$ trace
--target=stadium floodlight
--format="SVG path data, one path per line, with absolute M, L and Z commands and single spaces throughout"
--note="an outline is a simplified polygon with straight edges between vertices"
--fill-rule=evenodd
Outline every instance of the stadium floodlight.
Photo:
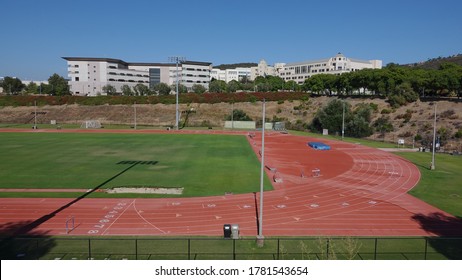
M 179 63 L 182 63 L 186 59 L 185 57 L 177 56 L 171 56 L 173 57 L 169 57 L 169 61 L 175 62 L 176 66 L 176 110 L 175 127 L 177 131 L 179 128 L 179 77 L 178 79 L 179 74 L 179 70 L 178 69 Z

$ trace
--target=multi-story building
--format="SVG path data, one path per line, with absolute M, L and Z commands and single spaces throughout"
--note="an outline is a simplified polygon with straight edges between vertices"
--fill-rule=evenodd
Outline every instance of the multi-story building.
M 241 81 L 245 79 L 246 79 L 250 80 L 251 74 L 251 68 L 246 68 L 238 67 L 240 68 L 228 69 L 222 70 L 217 68 L 213 68 L 211 72 L 211 78 L 224 81 L 228 83 L 233 80 L 236 81 Z
M 116 91 L 121 92 L 122 85 L 127 85 L 132 88 L 138 84 L 142 84 L 151 88 L 158 83 L 165 83 L 169 85 L 175 84 L 177 76 L 180 83 L 184 85 L 190 90 L 194 84 L 200 84 L 207 88 L 210 80 L 211 63 L 188 61 L 181 62 L 178 66 L 178 74 L 176 64 L 168 63 L 128 63 L 120 59 L 104 58 L 72 57 L 63 57 L 68 63 L 68 73 L 70 90 L 73 94 L 82 95 L 95 96 L 101 94 L 105 94 L 103 88 L 108 85 L 115 87 Z
M 373 69 L 378 69 L 382 68 L 382 60 L 362 60 L 345 57 L 343 54 L 339 53 L 334 57 L 311 61 L 291 63 L 287 63 L 279 70 L 278 75 L 286 81 L 293 80 L 299 84 L 303 84 L 305 80 L 313 75 L 320 74 L 336 74 L 338 75 L 343 73 L 357 71 L 368 68 Z
M 179 80 L 183 85 L 187 87 L 189 91 L 192 90 L 193 85 L 201 85 L 208 89 L 211 78 L 212 63 L 206 62 L 184 61 L 179 65 L 179 74 L 181 78 Z M 173 84 L 176 77 L 175 73 L 171 78 L 169 84 Z

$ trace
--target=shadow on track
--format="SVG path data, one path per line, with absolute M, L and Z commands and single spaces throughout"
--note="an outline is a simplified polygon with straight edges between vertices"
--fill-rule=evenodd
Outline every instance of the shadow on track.
M 13 235 L 25 235 L 34 234 L 34 229 L 52 218 L 57 214 L 62 211 L 88 196 L 102 187 L 115 179 L 139 164 L 148 165 L 154 165 L 158 163 L 158 161 L 123 161 L 116 163 L 121 165 L 124 164 L 128 164 L 128 167 L 109 179 L 97 186 L 91 190 L 83 194 L 77 198 L 59 208 L 52 212 L 41 217 L 36 220 L 24 225 L 24 226 L 20 227 L 15 231 L 14 231 Z

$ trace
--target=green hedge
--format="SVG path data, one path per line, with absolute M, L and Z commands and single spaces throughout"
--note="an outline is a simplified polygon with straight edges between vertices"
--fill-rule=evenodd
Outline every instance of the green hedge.
M 69 96 L 17 95 L 0 96 L 0 106 L 34 106 L 35 103 L 39 106 L 50 105 L 69 105 L 73 104 L 93 106 L 102 105 L 115 105 L 132 104 L 136 102 L 138 104 L 175 104 L 176 100 L 175 95 L 161 96 L 99 96 L 93 97 Z M 242 92 L 237 93 L 211 93 L 197 94 L 193 93 L 181 94 L 179 97 L 179 103 L 207 103 L 211 104 L 225 102 L 229 103 L 233 102 L 237 103 L 242 102 L 254 102 L 263 100 L 272 101 L 299 100 L 305 100 L 309 98 L 309 94 L 300 92 L 254 92 L 250 93 Z

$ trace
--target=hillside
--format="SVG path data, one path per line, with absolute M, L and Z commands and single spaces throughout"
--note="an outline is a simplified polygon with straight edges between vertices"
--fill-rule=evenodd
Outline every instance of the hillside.
M 216 68 L 217 68 L 221 70 L 231 69 L 240 68 L 248 68 L 258 66 L 258 64 L 256 63 L 252 63 L 249 62 L 245 63 L 241 63 L 227 64 L 223 64 L 216 66 L 213 67 Z
M 376 132 L 369 138 L 391 142 L 396 142 L 398 138 L 405 139 L 405 143 L 412 143 L 414 138 L 418 133 L 423 139 L 432 137 L 433 131 L 434 102 L 419 101 L 393 110 L 386 101 L 381 99 L 371 99 L 349 98 L 345 100 L 354 107 L 361 103 L 371 103 L 376 104 L 377 109 L 373 114 L 372 122 L 382 116 L 387 116 L 393 125 L 394 130 L 384 135 Z M 54 106 L 46 105 L 37 108 L 38 115 L 37 120 L 39 124 L 50 124 L 50 120 L 56 120 L 58 124 L 80 124 L 86 120 L 98 120 L 104 125 L 119 124 L 134 125 L 134 105 L 105 105 L 95 106 L 73 105 L 58 105 Z M 233 109 L 243 111 L 254 120 L 261 120 L 262 102 L 244 102 L 235 104 L 225 103 L 210 104 L 200 103 L 180 104 L 181 118 L 181 125 L 183 125 L 188 111 L 194 111 L 188 115 L 186 127 L 213 127 L 218 130 L 223 128 L 226 117 L 230 115 Z M 267 102 L 266 109 L 266 115 L 268 120 L 286 120 L 287 127 L 298 128 L 311 122 L 318 109 L 324 106 L 332 97 L 320 96 L 303 101 Z M 175 122 L 175 105 L 153 104 L 136 105 L 137 124 L 158 127 L 172 126 Z M 450 101 L 437 101 L 438 115 L 438 128 L 450 138 L 454 138 L 455 133 L 462 128 L 462 102 Z M 6 107 L 0 108 L 0 124 L 34 124 L 34 107 L 23 107 Z M 447 149 L 461 149 L 462 140 L 453 139 Z M 331 134 L 339 134 L 339 132 L 331 132 Z
M 452 55 L 454 56 L 445 57 L 441 57 L 429 59 L 427 61 L 423 62 L 414 63 L 408 64 L 403 65 L 403 66 L 414 67 L 425 69 L 439 69 L 440 66 L 444 63 L 454 63 L 462 66 L 462 54 Z

